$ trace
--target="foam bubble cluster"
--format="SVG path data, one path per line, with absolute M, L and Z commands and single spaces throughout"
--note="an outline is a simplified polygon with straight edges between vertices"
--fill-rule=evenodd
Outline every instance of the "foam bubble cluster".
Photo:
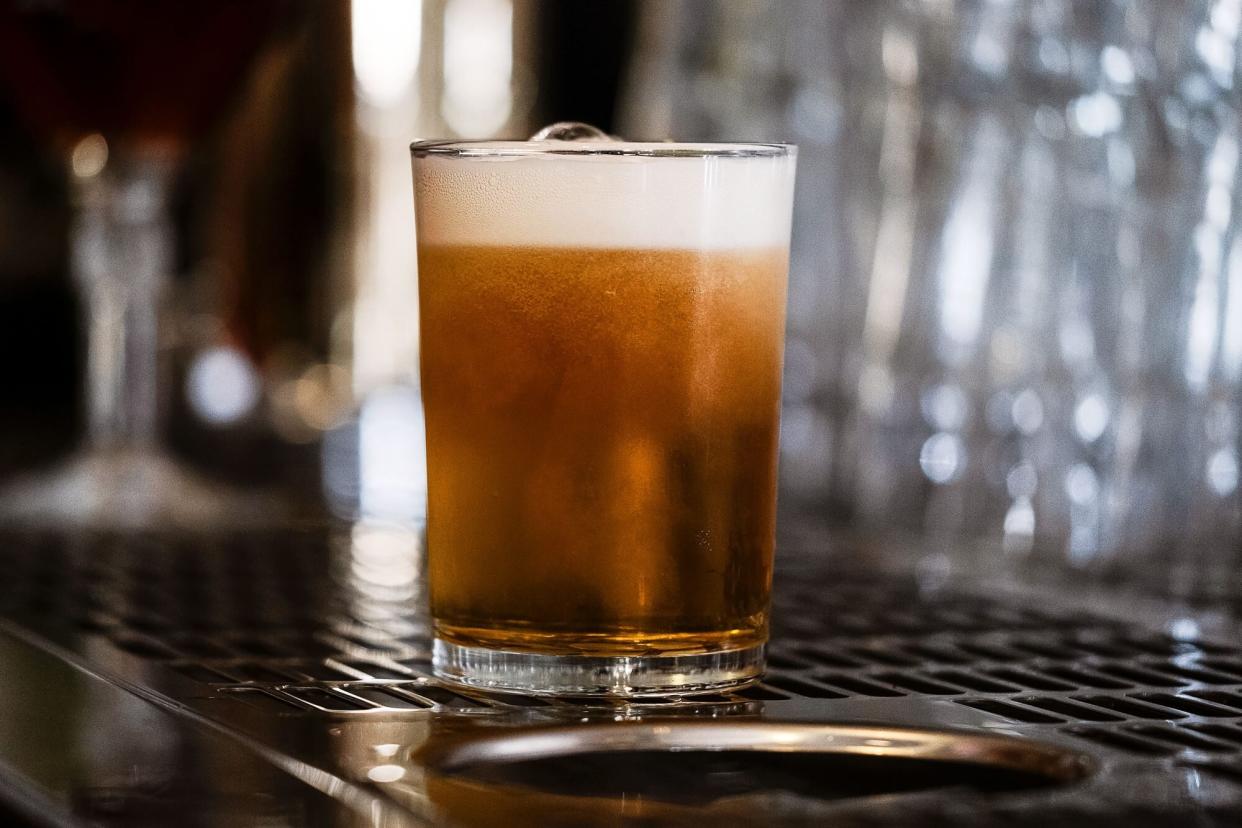
M 743 156 L 732 155 L 666 156 L 597 153 L 585 150 L 559 154 L 520 152 L 509 154 L 422 155 L 414 160 L 418 236 L 421 244 L 649 249 L 746 249 L 788 245 L 794 174 L 793 155 Z M 667 150 L 670 144 L 608 143 L 609 151 Z M 530 144 L 480 144 L 478 148 L 532 148 Z M 557 141 L 560 147 L 580 146 Z M 695 145 L 672 145 L 692 150 Z

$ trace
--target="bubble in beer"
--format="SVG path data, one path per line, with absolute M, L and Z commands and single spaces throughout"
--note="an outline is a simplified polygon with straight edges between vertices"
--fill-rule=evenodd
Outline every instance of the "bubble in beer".
M 592 125 L 581 122 L 567 122 L 554 123 L 543 128 L 530 137 L 530 141 L 618 141 L 619 139 Z

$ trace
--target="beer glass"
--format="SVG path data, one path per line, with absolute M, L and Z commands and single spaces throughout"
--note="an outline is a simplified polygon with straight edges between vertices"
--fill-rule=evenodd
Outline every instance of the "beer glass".
M 578 125 L 528 142 L 429 142 L 413 144 L 420 292 L 421 367 L 428 449 L 428 572 L 437 674 L 458 683 L 539 693 L 635 695 L 712 690 L 746 683 L 761 674 L 767 630 L 774 540 L 777 439 L 795 147 L 777 144 L 624 143 Z

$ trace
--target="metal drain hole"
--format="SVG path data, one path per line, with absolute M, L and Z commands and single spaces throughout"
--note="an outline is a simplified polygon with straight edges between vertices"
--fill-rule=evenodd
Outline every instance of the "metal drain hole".
M 897 728 L 755 723 L 712 723 L 671 722 L 532 729 L 515 734 L 473 739 L 420 757 L 437 774 L 475 784 L 524 789 L 544 795 L 605 798 L 639 798 L 686 806 L 700 806 L 720 800 L 778 792 L 824 801 L 949 789 L 985 793 L 1029 790 L 1069 783 L 1085 777 L 1092 767 L 1086 756 L 1050 745 L 1013 738 Z

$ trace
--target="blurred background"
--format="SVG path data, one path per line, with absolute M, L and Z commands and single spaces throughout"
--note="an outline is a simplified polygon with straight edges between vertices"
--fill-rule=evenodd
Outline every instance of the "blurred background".
M 173 5 L 145 0 L 0 0 L 0 510 L 8 519 L 96 525 L 332 517 L 418 524 L 425 494 L 418 368 L 417 298 L 408 142 L 429 137 L 525 137 L 554 120 L 584 120 L 625 138 L 794 142 L 801 146 L 784 389 L 780 503 L 790 549 L 827 531 L 857 547 L 883 546 L 928 573 L 1033 565 L 1150 582 L 1182 593 L 1235 589 L 1242 559 L 1242 238 L 1238 233 L 1242 0 L 464 0 L 290 0 Z

